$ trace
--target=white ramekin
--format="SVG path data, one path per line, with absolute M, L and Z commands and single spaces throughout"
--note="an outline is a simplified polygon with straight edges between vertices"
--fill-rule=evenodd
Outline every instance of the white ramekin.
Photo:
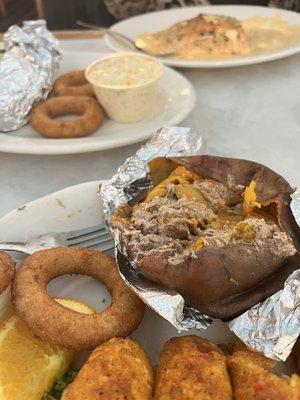
M 158 89 L 158 83 L 163 71 L 163 65 L 157 60 L 149 56 L 136 53 L 117 53 L 105 57 L 92 63 L 85 71 L 86 78 L 92 85 L 97 98 L 109 117 L 116 122 L 125 123 L 132 123 L 140 121 L 148 117 L 152 112 L 156 100 Z M 123 88 L 102 85 L 92 79 L 89 73 L 97 65 L 108 58 L 115 57 L 125 57 L 136 56 L 151 59 L 159 65 L 158 72 L 140 85 L 130 86 Z

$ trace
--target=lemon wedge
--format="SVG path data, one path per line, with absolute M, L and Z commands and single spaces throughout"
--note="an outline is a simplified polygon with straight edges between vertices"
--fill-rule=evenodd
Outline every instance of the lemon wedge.
M 74 357 L 74 352 L 63 348 L 59 346 L 47 343 L 33 336 L 30 330 L 27 326 L 11 309 L 5 319 L 0 324 L 0 400 L 41 400 L 44 393 L 50 389 L 57 378 L 67 371 Z M 95 312 L 90 306 L 77 300 L 61 298 L 55 300 L 64 306 L 75 311 L 87 314 L 91 314 Z

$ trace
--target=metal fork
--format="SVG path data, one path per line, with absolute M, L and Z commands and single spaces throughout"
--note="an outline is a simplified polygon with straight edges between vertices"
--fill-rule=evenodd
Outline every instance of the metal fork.
M 125 45 L 131 49 L 144 51 L 144 50 L 139 48 L 132 39 L 120 33 L 107 28 L 92 24 L 81 21 L 77 21 L 76 24 L 87 29 L 97 30 L 101 32 L 105 33 L 111 36 L 123 45 Z
M 81 21 L 77 21 L 76 24 L 81 27 L 83 27 L 87 29 L 97 30 L 101 32 L 105 33 L 114 38 L 117 42 L 131 50 L 137 50 L 151 56 L 156 56 L 165 57 L 172 56 L 176 55 L 176 52 L 162 53 L 155 53 L 149 52 L 141 46 L 138 43 L 127 36 L 111 29 L 88 23 Z
M 107 251 L 112 249 L 114 245 L 113 241 L 104 223 L 97 226 L 87 228 L 78 230 L 54 234 L 48 234 L 35 237 L 25 242 L 4 242 L 0 243 L 0 250 L 12 251 L 16 251 L 28 254 L 34 254 L 36 251 L 48 249 L 56 247 L 75 247 L 96 248 L 102 251 Z

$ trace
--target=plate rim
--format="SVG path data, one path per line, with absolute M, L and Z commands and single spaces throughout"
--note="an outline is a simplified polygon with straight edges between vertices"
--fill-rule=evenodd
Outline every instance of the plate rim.
M 240 57 L 237 59 L 205 60 L 190 60 L 172 59 L 161 57 L 156 57 L 167 66 L 180 68 L 195 69 L 202 69 L 207 68 L 207 69 L 230 68 L 264 63 L 288 57 L 300 53 L 300 44 L 298 45 L 294 45 L 278 51 L 260 55 L 256 55 L 245 57 Z M 272 7 L 241 4 L 231 4 L 233 5 L 226 4 L 204 5 L 185 7 L 180 8 L 180 10 L 188 10 L 195 9 L 199 10 L 204 9 L 236 9 L 267 10 L 271 13 L 281 13 L 284 15 L 293 15 L 299 17 L 299 28 L 300 26 L 300 14 L 291 10 L 280 9 Z M 136 15 L 115 23 L 110 27 L 113 29 L 129 21 L 141 19 L 146 15 L 148 16 L 173 12 L 179 10 L 175 8 L 154 11 L 144 14 Z M 109 35 L 105 34 L 104 41 L 109 48 L 114 51 L 120 51 L 120 49 L 115 46 L 113 41 Z
M 64 195 L 64 194 L 69 192 L 70 191 L 78 189 L 78 191 L 84 187 L 89 186 L 100 185 L 104 183 L 106 179 L 100 179 L 98 180 L 86 181 L 65 187 L 41 196 L 42 197 L 34 198 L 34 199 L 22 204 L 19 206 L 9 211 L 3 215 L 0 215 L 0 226 L 1 228 L 1 223 L 5 223 L 12 217 L 26 207 L 33 207 L 41 201 L 45 201 L 49 198 L 55 198 L 60 195 Z
M 79 154 L 110 150 L 123 147 L 137 143 L 140 143 L 150 138 L 155 132 L 154 130 L 143 136 L 143 138 L 128 137 L 125 142 L 116 141 L 112 143 L 105 145 L 100 141 L 99 143 L 95 142 L 86 143 L 83 138 L 79 138 L 77 143 L 70 145 L 69 139 L 65 139 L 66 142 L 57 143 L 49 147 L 46 143 L 40 146 L 39 141 L 44 139 L 32 138 L 25 138 L 13 136 L 11 140 L 9 139 L 4 144 L 1 140 L 1 135 L 11 135 L 8 133 L 0 132 L 0 153 L 35 155 L 56 155 Z M 186 85 L 189 89 L 189 95 L 186 107 L 167 121 L 163 126 L 171 126 L 179 124 L 182 121 L 188 116 L 195 106 L 196 102 L 196 93 L 194 87 L 187 77 L 175 69 L 165 66 L 165 73 L 172 73 Z M 63 54 L 68 54 L 69 56 L 81 54 L 83 52 L 77 51 L 68 51 Z M 18 140 L 26 142 L 26 139 L 30 139 L 31 143 L 18 143 Z M 86 52 L 83 54 L 97 55 L 99 53 L 93 52 Z M 45 139 L 44 140 L 52 141 L 52 139 Z M 32 142 L 36 140 L 36 144 Z M 157 129 L 161 128 L 160 125 Z
M 8 211 L 0 216 L 0 228 L 3 233 L 1 236 L 1 241 L 23 241 L 38 236 L 51 233 L 59 233 L 86 228 L 92 226 L 104 221 L 104 211 L 101 199 L 98 195 L 99 187 L 105 182 L 105 178 L 77 183 L 43 194 L 16 207 Z M 90 215 L 91 210 L 86 210 L 82 213 L 82 211 L 76 208 L 77 200 L 73 201 L 74 195 L 78 193 L 82 193 L 82 190 L 90 196 L 93 191 L 95 198 L 92 209 L 97 208 L 97 212 Z M 39 209 L 43 209 L 42 215 L 46 215 L 46 222 L 40 223 L 41 214 Z M 31 220 L 31 225 L 27 230 L 27 221 Z M 49 230 L 49 226 L 54 224 L 55 228 Z M 98 222 L 94 219 L 95 215 L 99 218 Z M 82 221 L 82 214 L 86 217 Z M 86 222 L 90 220 L 94 222 Z M 45 231 L 45 226 L 48 227 Z M 84 201 L 86 202 L 86 196 Z M 69 228 L 71 224 L 72 228 Z

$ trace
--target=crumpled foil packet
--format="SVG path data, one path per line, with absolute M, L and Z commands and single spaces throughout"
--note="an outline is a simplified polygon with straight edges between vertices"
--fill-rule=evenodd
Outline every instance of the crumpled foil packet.
M 101 187 L 101 194 L 103 201 L 104 212 L 107 219 L 121 203 L 131 203 L 133 199 L 142 198 L 152 186 L 147 163 L 152 159 L 159 156 L 177 156 L 191 154 L 199 155 L 203 153 L 205 145 L 203 137 L 190 128 L 174 127 L 161 129 L 143 146 L 119 168 L 115 176 L 110 180 L 103 183 Z M 147 305 L 172 324 L 180 331 L 187 331 L 195 329 L 202 330 L 207 328 L 212 322 L 211 318 L 190 307 L 185 305 L 183 297 L 174 290 L 165 288 L 155 284 L 144 278 L 138 273 L 136 265 L 127 259 L 126 251 L 120 238 L 119 230 L 109 228 L 115 241 L 115 254 L 121 276 L 125 281 Z
M 268 357 L 281 360 L 286 360 L 300 332 L 300 270 L 294 272 L 286 282 L 284 289 L 249 310 L 229 323 L 230 329 L 248 345 L 252 348 L 262 352 Z M 198 155 L 203 154 L 205 146 L 203 137 L 190 128 L 175 127 L 161 129 L 133 156 L 126 160 L 111 179 L 102 184 L 100 193 L 103 201 L 105 215 L 107 220 L 120 204 L 125 203 L 131 204 L 144 196 L 152 186 L 147 163 L 153 158 L 161 156 L 169 156 Z M 182 296 L 175 291 L 158 285 L 148 280 L 139 274 L 137 266 L 129 260 L 119 231 L 108 226 L 115 241 L 115 254 L 121 276 L 124 280 L 147 305 L 172 324 L 179 331 L 204 330 L 213 322 L 212 318 L 186 305 Z M 298 224 L 297 214 L 300 218 L 300 192 L 295 192 L 292 201 L 291 207 Z
M 229 328 L 250 347 L 264 353 L 267 357 L 285 361 L 290 353 L 300 333 L 300 269 L 293 272 L 286 281 L 283 289 L 262 302 L 254 306 L 248 311 L 237 318 L 229 322 Z
M 4 36 L 4 43 L 5 53 L 0 63 L 0 132 L 8 132 L 17 129 L 26 123 L 28 119 L 28 115 L 34 103 L 46 98 L 52 87 L 54 72 L 58 69 L 61 59 L 61 52 L 59 47 L 59 43 L 47 29 L 45 20 L 39 20 L 37 21 L 25 21 L 22 28 L 16 25 L 10 27 Z
M 300 265 L 298 270 L 294 271 L 286 281 L 282 290 L 276 293 L 262 302 L 254 306 L 249 310 L 235 319 L 229 322 L 229 328 L 233 332 L 245 343 L 251 348 L 262 352 L 268 357 L 277 360 L 285 361 L 291 352 L 294 345 L 300 334 Z M 298 225 L 300 226 L 300 189 L 298 189 L 292 194 L 291 209 Z
M 292 211 L 296 221 L 299 226 L 300 226 L 300 188 L 299 188 L 292 194 L 291 209 Z

